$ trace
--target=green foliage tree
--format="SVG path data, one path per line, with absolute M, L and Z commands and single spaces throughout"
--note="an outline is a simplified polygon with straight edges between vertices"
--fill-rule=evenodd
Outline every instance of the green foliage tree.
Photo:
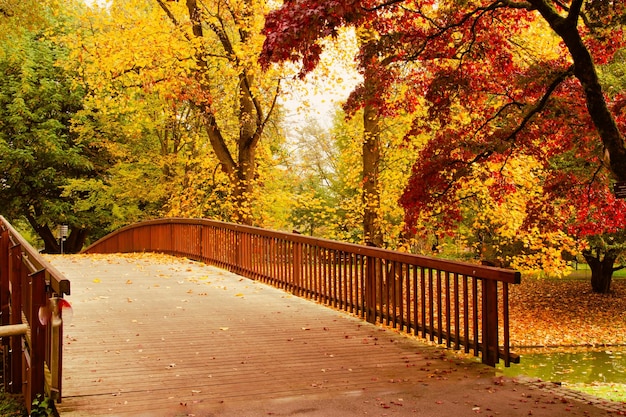
M 81 142 L 71 129 L 71 119 L 81 109 L 84 90 L 75 89 L 71 80 L 72 74 L 67 73 L 56 64 L 58 60 L 64 59 L 66 51 L 38 32 L 26 32 L 2 43 L 0 59 L 0 70 L 4 75 L 0 80 L 0 168 L 0 210 L 10 219 L 25 218 L 41 238 L 47 252 L 58 252 L 60 248 L 55 225 L 68 224 L 71 231 L 64 248 L 70 253 L 80 250 L 92 226 L 85 218 L 74 212 L 74 204 L 76 200 L 64 195 L 63 189 L 72 179 L 88 177 L 94 178 L 102 174 L 102 167 L 95 163 L 95 150 L 89 143 Z

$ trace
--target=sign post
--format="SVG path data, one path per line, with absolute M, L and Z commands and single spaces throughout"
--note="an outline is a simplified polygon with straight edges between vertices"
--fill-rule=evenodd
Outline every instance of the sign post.
M 68 225 L 63 225 L 59 226 L 59 234 L 60 244 L 61 254 L 65 253 L 64 252 L 63 248 L 63 244 L 66 239 L 68 235 Z

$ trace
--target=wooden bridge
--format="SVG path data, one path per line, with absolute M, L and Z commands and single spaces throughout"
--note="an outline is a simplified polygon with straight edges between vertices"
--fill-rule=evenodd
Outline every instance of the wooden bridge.
M 63 398 L 57 407 L 61 417 L 96 416 L 215 416 L 330 415 L 353 416 L 423 412 L 429 408 L 435 412 L 450 395 L 475 397 L 474 403 L 492 386 L 493 367 L 446 358 L 445 349 L 429 346 L 395 332 L 269 286 L 202 263 L 150 255 L 80 255 L 51 257 L 51 263 L 72 281 L 73 317 L 65 322 Z M 463 402 L 456 406 L 462 416 L 473 408 Z
M 40 326 L 47 337 L 55 355 L 41 354 L 46 370 L 52 362 L 59 368 L 50 376 L 56 383 L 52 390 L 29 381 L 30 393 L 56 393 L 62 415 L 142 415 L 154 415 L 163 401 L 175 402 L 183 414 L 193 407 L 217 406 L 233 399 L 259 400 L 269 397 L 282 401 L 303 395 L 328 399 L 331 394 L 359 396 L 369 388 L 382 399 L 394 381 L 416 386 L 425 382 L 400 371 L 409 368 L 430 369 L 432 358 L 441 354 L 399 334 L 416 336 L 481 357 L 483 363 L 492 366 L 502 359 L 506 365 L 517 359 L 509 350 L 508 321 L 508 285 L 520 282 L 519 272 L 454 262 L 291 234 L 205 220 L 170 219 L 147 222 L 121 229 L 85 250 L 89 253 L 157 252 L 179 256 L 224 268 L 241 276 L 234 276 L 211 268 L 194 277 L 192 272 L 202 264 L 189 264 L 180 276 L 161 269 L 156 276 L 141 276 L 137 271 L 160 267 L 152 258 L 142 265 L 113 270 L 118 261 L 107 258 L 53 258 L 55 266 L 21 275 L 41 275 L 46 291 L 41 304 L 67 296 L 72 281 L 73 323 L 58 326 L 60 316 L 52 304 L 56 320 L 33 320 L 34 304 L 23 315 L 27 327 Z M 15 245 L 11 225 L 5 225 L 2 245 L 27 260 L 39 257 L 27 251 L 27 244 Z M 2 285 L 13 281 L 11 256 L 2 259 Z M 29 354 L 38 350 L 29 336 L 22 341 L 20 350 Z M 450 369 L 434 369 L 433 379 L 453 371 L 455 365 L 450 363 Z M 249 341 L 236 349 L 228 341 L 237 337 Z M 2 304 L 9 304 L 12 286 L 7 284 Z M 60 378 L 61 348 L 65 348 L 63 379 Z M 58 269 L 63 271 L 63 281 L 56 279 Z M 259 284 L 269 283 L 284 293 Z M 394 331 L 383 331 L 375 323 Z M 18 340 L 17 335 L 2 340 Z

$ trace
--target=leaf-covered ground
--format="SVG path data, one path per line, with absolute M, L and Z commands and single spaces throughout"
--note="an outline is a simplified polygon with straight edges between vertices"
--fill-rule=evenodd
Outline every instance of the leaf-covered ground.
M 523 277 L 521 285 L 511 286 L 510 297 L 511 333 L 511 342 L 514 347 L 551 347 L 562 346 L 566 347 L 616 345 L 626 345 L 626 278 L 613 279 L 611 294 L 603 295 L 592 293 L 589 279 L 536 279 Z

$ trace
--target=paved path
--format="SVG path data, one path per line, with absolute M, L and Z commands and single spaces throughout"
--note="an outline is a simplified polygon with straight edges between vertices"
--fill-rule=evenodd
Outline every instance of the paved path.
M 402 416 L 595 416 L 615 415 L 620 405 L 605 403 L 591 405 L 547 384 L 528 384 L 504 378 L 473 360 L 460 358 L 417 340 L 363 322 L 347 315 L 210 266 L 158 255 L 51 256 L 52 263 L 71 280 L 73 317 L 66 317 L 64 356 L 63 402 L 57 407 L 61 417 L 92 416 Z

